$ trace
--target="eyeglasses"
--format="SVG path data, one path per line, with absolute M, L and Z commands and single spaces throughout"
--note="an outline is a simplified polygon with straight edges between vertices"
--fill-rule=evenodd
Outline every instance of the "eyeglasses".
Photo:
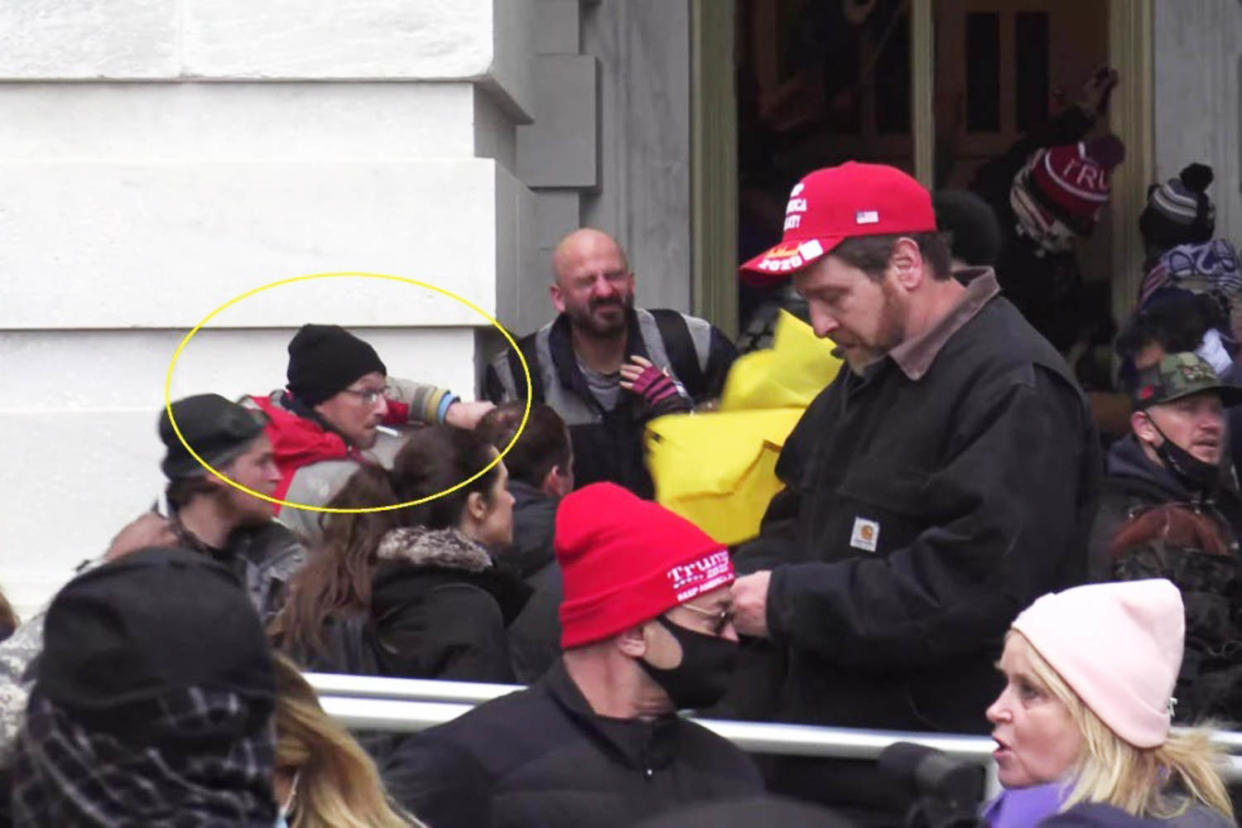
M 734 614 L 731 608 L 727 608 L 719 611 L 709 610 L 698 607 L 688 604 L 680 604 L 680 608 L 688 610 L 700 615 L 714 619 L 714 623 L 712 627 L 713 634 L 717 636 L 721 635 L 729 625 L 733 623 L 734 618 Z
M 386 397 L 390 389 L 387 385 L 379 389 L 353 390 L 355 389 L 343 389 L 341 393 L 346 393 L 357 397 L 364 405 L 371 406 L 375 405 L 380 399 Z

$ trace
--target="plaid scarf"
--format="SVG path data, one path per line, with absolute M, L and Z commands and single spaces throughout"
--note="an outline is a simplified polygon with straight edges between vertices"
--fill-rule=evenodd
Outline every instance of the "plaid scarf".
M 36 687 L 15 750 L 12 791 L 13 823 L 18 828 L 41 826 L 96 826 L 114 828 L 197 828 L 201 826 L 250 826 L 271 828 L 277 815 L 270 784 L 275 760 L 275 738 L 270 716 L 271 700 L 252 701 L 231 692 L 196 687 L 167 691 L 134 715 L 102 713 L 110 721 L 143 722 L 144 739 L 133 740 L 131 728 L 124 724 L 106 730 L 88 724 L 39 693 Z

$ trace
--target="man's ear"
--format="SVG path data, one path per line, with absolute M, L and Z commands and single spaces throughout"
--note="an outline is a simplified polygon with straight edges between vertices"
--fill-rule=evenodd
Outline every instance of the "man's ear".
M 1130 416 L 1130 422 L 1131 428 L 1136 437 L 1143 442 L 1153 446 L 1158 445 L 1161 441 L 1160 436 L 1156 431 L 1147 413 L 1143 411 L 1135 411 Z
M 541 482 L 540 489 L 544 493 L 554 497 L 562 497 L 568 493 L 565 489 L 564 484 L 565 478 L 559 465 L 554 465 L 547 473 Z
M 554 282 L 549 285 L 549 295 L 555 310 L 559 313 L 563 313 L 566 307 L 563 293 L 558 283 Z
M 916 242 L 908 237 L 901 237 L 895 243 L 889 261 L 889 270 L 893 274 L 895 281 L 907 291 L 916 290 L 930 275 L 926 270 L 927 264 Z
M 624 630 L 616 639 L 616 644 L 622 653 L 633 658 L 643 658 L 646 654 L 648 645 L 643 631 L 646 624 L 641 624 Z

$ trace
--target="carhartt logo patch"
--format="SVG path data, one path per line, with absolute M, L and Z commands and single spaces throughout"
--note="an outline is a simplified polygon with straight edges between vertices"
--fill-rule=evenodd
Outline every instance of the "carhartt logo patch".
M 853 527 L 850 546 L 868 552 L 875 552 L 878 546 L 878 541 L 880 526 L 877 521 L 856 517 Z
M 878 223 L 880 219 L 878 211 L 872 210 L 856 211 L 856 224 L 862 225 Z

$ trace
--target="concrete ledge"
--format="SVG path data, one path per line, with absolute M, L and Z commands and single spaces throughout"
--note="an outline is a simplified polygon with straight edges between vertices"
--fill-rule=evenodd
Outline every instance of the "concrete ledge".
M 0 329 L 188 328 L 226 300 L 271 281 L 313 273 L 359 271 L 389 274 L 426 281 L 454 291 L 494 315 L 499 223 L 518 221 L 509 204 L 497 199 L 497 164 L 486 158 L 402 163 L 180 164 L 0 163 L 5 188 L 0 193 L 0 274 Z M 411 301 L 388 302 L 370 293 L 355 302 L 346 294 L 331 300 L 312 290 L 285 303 L 245 302 L 219 321 L 226 326 L 283 328 L 327 312 L 343 324 L 461 326 L 488 324 L 477 313 L 449 300 L 436 301 L 425 291 Z
M 249 0 L 23 0 L 0 4 L 0 80 L 347 80 L 466 81 L 483 85 L 518 122 L 529 122 L 532 94 L 528 59 L 533 50 L 532 0 L 311 0 L 254 3 Z
M 31 82 L 0 84 L 0 160 L 181 161 L 280 161 L 339 159 L 392 161 L 440 157 L 468 158 L 475 155 L 474 114 L 480 91 L 470 83 L 416 84 L 309 82 L 271 83 L 99 83 L 77 84 Z
M 108 78 L 144 79 L 171 78 L 180 74 L 179 33 L 180 3 L 167 0 L 18 0 L 0 3 L 0 79 L 85 79 Z

